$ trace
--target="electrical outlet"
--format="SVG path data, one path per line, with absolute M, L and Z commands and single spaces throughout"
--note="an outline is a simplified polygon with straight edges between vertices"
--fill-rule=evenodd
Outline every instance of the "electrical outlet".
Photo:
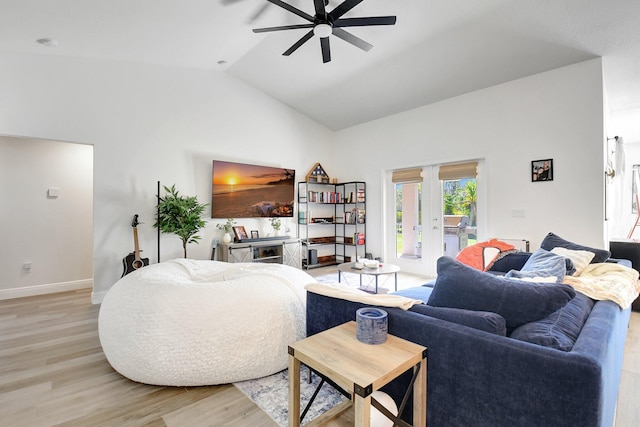
M 511 212 L 511 217 L 514 218 L 524 218 L 526 217 L 524 209 L 512 209 Z
M 31 270 L 32 266 L 32 262 L 30 261 L 25 261 L 23 264 L 23 269 L 29 271 Z

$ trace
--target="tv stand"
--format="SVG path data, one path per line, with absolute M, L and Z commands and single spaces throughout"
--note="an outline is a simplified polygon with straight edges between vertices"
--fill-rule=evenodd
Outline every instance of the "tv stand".
M 243 239 L 242 241 L 233 243 L 218 243 L 219 260 L 231 263 L 247 262 L 266 263 L 277 263 L 291 266 L 297 268 L 301 268 L 301 243 L 299 239 L 291 238 L 287 235 L 282 237 L 257 239 Z

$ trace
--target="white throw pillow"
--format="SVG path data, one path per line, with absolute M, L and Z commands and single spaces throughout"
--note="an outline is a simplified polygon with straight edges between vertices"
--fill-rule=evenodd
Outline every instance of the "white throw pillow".
M 565 257 L 571 259 L 575 267 L 576 271 L 573 275 L 578 276 L 581 272 L 591 261 L 594 258 L 595 254 L 591 252 L 582 250 L 572 250 L 561 247 L 556 247 L 551 250 L 551 252 Z

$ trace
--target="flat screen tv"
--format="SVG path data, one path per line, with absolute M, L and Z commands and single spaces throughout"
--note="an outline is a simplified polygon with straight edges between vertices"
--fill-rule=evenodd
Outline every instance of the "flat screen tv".
M 295 171 L 296 170 L 214 160 L 212 176 L 212 218 L 239 218 L 262 217 L 293 217 L 295 186 Z

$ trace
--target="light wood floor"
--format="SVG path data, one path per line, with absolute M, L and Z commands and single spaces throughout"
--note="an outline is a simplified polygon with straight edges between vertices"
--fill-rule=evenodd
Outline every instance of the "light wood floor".
M 161 387 L 139 384 L 122 377 L 110 367 L 101 349 L 97 329 L 98 306 L 90 304 L 90 290 L 72 292 L 0 301 L 0 426 L 197 426 L 276 426 L 271 419 L 232 385 L 201 387 Z M 640 425 L 640 340 L 640 313 L 633 313 L 627 344 L 616 427 L 628 427 Z M 408 287 L 424 282 L 423 278 L 401 274 L 399 278 L 400 287 Z M 336 427 L 352 424 L 352 418 L 348 415 L 330 425 Z M 313 275 L 327 274 L 336 270 L 312 270 Z

